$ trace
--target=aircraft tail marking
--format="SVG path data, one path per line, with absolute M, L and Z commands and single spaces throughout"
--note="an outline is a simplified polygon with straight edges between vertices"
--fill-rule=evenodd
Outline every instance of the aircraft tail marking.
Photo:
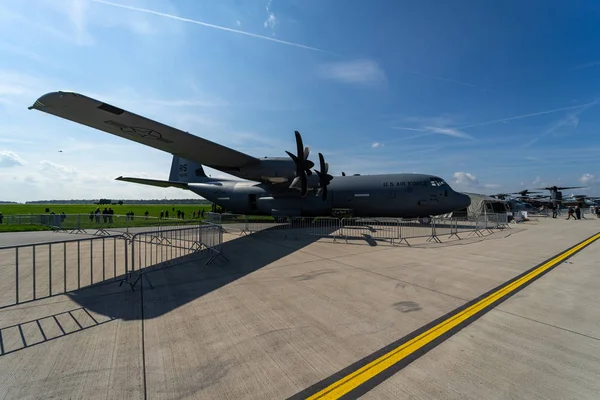
M 173 181 L 189 183 L 203 183 L 211 181 L 213 179 L 208 178 L 201 164 L 199 164 L 189 160 L 184 159 L 174 154 L 169 175 L 169 181 Z

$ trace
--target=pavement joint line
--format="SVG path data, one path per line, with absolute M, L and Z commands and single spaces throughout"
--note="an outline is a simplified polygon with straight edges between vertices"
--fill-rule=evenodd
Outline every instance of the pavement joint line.
M 424 354 L 461 330 L 527 286 L 600 238 L 600 232 L 574 245 L 471 301 L 381 349 L 294 395 L 288 399 L 307 399 L 311 400 L 322 399 L 358 398 L 366 393 Z
M 500 308 L 496 308 L 496 312 L 497 311 L 513 316 L 527 320 L 533 322 L 557 329 L 595 340 L 600 341 L 599 337 L 592 336 L 566 328 L 556 325 L 548 323 L 528 317 L 507 311 L 503 310 Z
M 147 386 L 146 356 L 145 333 L 145 326 L 144 307 L 143 284 L 143 280 L 140 285 L 140 296 L 141 330 L 141 346 L 142 368 L 143 382 L 142 380 L 143 388 L 143 396 L 144 400 L 146 400 L 148 395 Z

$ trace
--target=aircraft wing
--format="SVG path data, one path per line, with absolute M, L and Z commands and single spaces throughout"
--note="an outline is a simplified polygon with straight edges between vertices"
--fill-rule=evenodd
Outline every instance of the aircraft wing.
M 139 178 L 127 177 L 121 177 L 116 178 L 116 180 L 129 182 L 147 185 L 161 187 L 165 188 L 170 187 L 174 187 L 182 189 L 189 189 L 188 184 L 183 182 L 169 181 L 158 180 L 150 179 Z
M 85 125 L 111 134 L 149 146 L 216 169 L 225 168 L 236 168 L 260 162 L 257 158 L 251 156 L 180 130 L 149 119 L 77 93 L 60 91 L 44 94 L 28 109 L 34 109 Z

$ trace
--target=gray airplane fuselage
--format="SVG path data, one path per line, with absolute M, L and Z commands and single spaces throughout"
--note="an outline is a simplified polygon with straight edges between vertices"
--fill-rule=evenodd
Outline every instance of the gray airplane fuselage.
M 274 195 L 270 189 L 270 185 L 255 182 L 217 181 L 210 183 L 189 183 L 189 189 L 201 196 L 234 213 L 256 215 L 317 216 L 331 215 L 333 209 L 350 209 L 356 217 L 389 217 L 412 218 L 443 214 L 468 207 L 470 203 L 469 196 L 456 192 L 440 178 L 432 175 L 418 174 L 386 174 L 384 175 L 337 176 L 329 183 L 327 199 L 323 200 L 319 189 L 310 190 L 306 197 L 302 198 L 297 190 L 291 189 L 285 194 L 278 192 Z

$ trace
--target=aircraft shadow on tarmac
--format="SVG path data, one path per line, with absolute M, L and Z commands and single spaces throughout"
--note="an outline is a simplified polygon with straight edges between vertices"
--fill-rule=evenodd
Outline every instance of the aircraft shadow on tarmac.
M 118 285 L 125 276 L 119 276 L 115 281 L 82 288 L 65 294 L 80 306 L 73 309 L 0 329 L 0 356 L 5 355 L 117 320 L 139 320 L 159 317 L 254 272 L 319 240 L 321 236 L 295 235 L 292 231 L 287 240 L 282 240 L 281 233 L 274 229 L 267 230 L 238 238 L 223 243 L 222 251 L 229 261 L 217 258 L 215 263 L 204 265 L 211 254 L 205 252 L 199 256 L 185 256 L 174 259 L 175 263 L 146 268 L 146 274 L 153 288 L 143 279 L 139 280 L 143 285 L 143 301 L 140 283 L 132 290 L 128 284 Z M 300 281 L 314 279 L 323 274 L 337 273 L 326 269 L 297 275 L 291 278 Z M 419 304 L 409 302 L 401 302 L 393 305 L 400 311 L 404 313 L 420 310 Z M 2 338 L 21 336 L 20 345 L 9 348 Z M 371 247 L 379 242 L 365 234 L 363 238 Z M 521 231 L 517 229 L 511 233 Z
M 260 232 L 234 239 L 223 243 L 222 252 L 229 261 L 218 258 L 212 264 L 204 265 L 209 255 L 197 257 L 193 260 L 169 267 L 153 269 L 152 267 L 146 269 L 146 276 L 151 284 L 152 288 L 143 277 L 133 291 L 128 284 L 119 285 L 119 281 L 81 289 L 67 294 L 69 298 L 84 308 L 112 319 L 133 320 L 156 318 L 165 314 L 254 272 L 321 239 L 317 236 L 303 236 L 290 240 L 273 239 L 268 232 Z M 140 282 L 143 286 L 143 317 L 139 307 L 135 308 L 125 306 L 123 302 L 139 302 L 141 295 Z

